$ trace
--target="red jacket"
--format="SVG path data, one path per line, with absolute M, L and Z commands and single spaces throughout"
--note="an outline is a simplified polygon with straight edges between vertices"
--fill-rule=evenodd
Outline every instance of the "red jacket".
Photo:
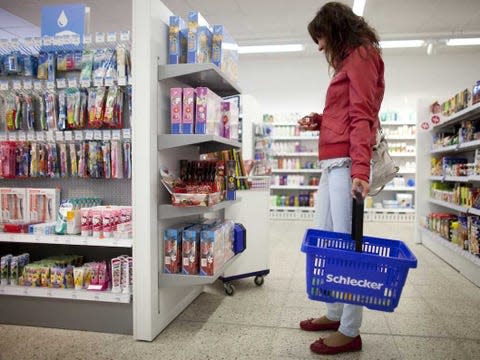
M 317 119 L 320 126 L 319 157 L 320 160 L 342 157 L 350 157 L 352 161 L 351 177 L 369 181 L 370 171 L 370 162 L 372 155 L 372 148 L 375 143 L 375 136 L 378 125 L 378 114 L 384 94 L 384 64 L 380 55 L 373 47 L 361 46 L 351 51 L 331 81 L 327 92 L 325 106 L 322 117 Z

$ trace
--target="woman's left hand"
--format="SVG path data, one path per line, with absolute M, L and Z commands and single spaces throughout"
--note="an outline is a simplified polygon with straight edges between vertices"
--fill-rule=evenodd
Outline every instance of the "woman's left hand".
M 363 180 L 358 178 L 354 178 L 352 181 L 352 187 L 351 194 L 352 192 L 352 197 L 356 197 L 356 193 L 361 193 L 364 200 L 367 195 L 368 195 L 369 187 L 369 183 Z

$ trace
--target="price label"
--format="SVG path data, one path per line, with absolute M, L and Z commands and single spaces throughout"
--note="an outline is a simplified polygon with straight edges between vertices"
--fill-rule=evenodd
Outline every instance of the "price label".
M 114 81 L 113 78 L 106 78 L 105 81 L 105 86 L 112 86 L 114 85 Z
M 13 48 L 17 49 L 19 46 L 19 40 L 16 38 L 12 39 L 10 41 L 10 46 Z
M 94 135 L 93 133 L 94 140 L 103 140 L 102 131 L 100 130 L 95 130 L 93 131 Z
M 78 87 L 78 83 L 77 79 L 69 79 L 68 82 L 68 87 L 71 88 L 76 88 Z
M 53 131 L 47 131 L 46 133 L 46 137 L 47 141 L 51 141 L 51 142 L 55 141 L 55 136 Z
M 82 238 L 81 244 L 82 243 L 84 245 L 88 245 L 88 239 L 86 238 Z
M 20 141 L 26 141 L 27 139 L 26 133 L 24 132 L 20 132 L 18 135 L 19 142 Z
M 34 37 L 32 40 L 32 46 L 36 47 L 40 47 L 42 44 L 42 39 L 39 37 Z
M 119 130 L 112 130 L 112 140 L 121 140 L 121 131 Z
M 98 301 L 99 299 L 100 301 L 100 296 L 99 295 L 95 295 L 94 298 L 94 299 Z
M 67 244 L 71 244 L 71 237 L 65 237 L 64 242 Z
M 131 129 L 123 129 L 123 138 L 126 139 L 131 139 Z
M 76 130 L 78 131 L 74 131 L 74 137 L 76 141 L 83 141 L 84 137 L 83 131 L 82 131 Z
M 95 41 L 97 44 L 101 44 L 105 43 L 105 33 L 101 32 L 97 32 L 95 35 Z
M 72 44 L 77 46 L 80 45 L 81 41 L 81 39 L 79 35 L 72 35 L 71 38 L 71 42 Z
M 14 80 L 13 83 L 13 89 L 16 90 L 21 90 L 22 88 L 22 84 L 20 80 Z
M 26 287 L 24 290 L 23 288 L 23 293 L 24 295 L 28 295 L 29 293 L 28 289 Z
M 47 89 L 52 90 L 56 89 L 55 88 L 55 82 L 53 81 L 47 81 Z
M 118 85 L 121 86 L 126 86 L 127 84 L 127 78 L 125 77 L 120 77 L 122 78 L 118 78 Z
M 46 46 L 52 46 L 53 44 L 53 38 L 50 36 L 44 36 L 43 39 L 43 45 Z
M 120 40 L 123 41 L 128 42 L 130 39 L 130 31 L 122 31 L 120 34 Z
M 6 39 L 1 39 L 0 42 L 0 48 L 8 48 L 9 46 L 9 41 Z
M 71 296 L 72 299 L 77 299 L 77 294 L 73 292 Z
M 85 131 L 85 140 L 93 140 L 93 132 L 92 130 L 89 130 Z
M 57 87 L 60 89 L 66 88 L 67 86 L 66 80 L 64 79 L 58 79 L 57 82 Z
M 26 37 L 28 38 L 24 38 L 24 43 L 26 47 L 30 47 L 34 46 L 33 39 L 30 37 Z
M 120 302 L 121 300 L 121 298 L 120 297 L 116 297 L 113 299 L 117 302 Z
M 7 141 L 7 133 L 3 132 L 1 132 L 0 135 L 0 141 Z
M 23 88 L 26 90 L 31 90 L 33 88 L 33 84 L 32 80 L 24 80 L 23 83 Z
M 50 290 L 48 290 L 46 294 L 47 294 L 47 297 L 52 297 L 53 295 L 52 291 Z
M 17 141 L 18 139 L 18 134 L 15 132 L 9 132 L 8 135 L 8 140 L 11 141 Z
M 27 133 L 27 137 L 28 141 L 35 141 L 36 139 L 36 135 L 34 131 L 30 131 Z
M 115 32 L 108 32 L 107 35 L 107 42 L 116 42 L 117 40 L 117 33 Z
M 40 131 L 36 132 L 36 135 L 37 141 L 45 141 L 46 137 L 46 133 L 43 131 Z
M 83 88 L 87 88 L 90 87 L 91 83 L 91 81 L 89 80 L 83 80 L 80 82 L 80 86 Z
M 43 87 L 42 81 L 41 80 L 37 80 L 35 81 L 34 82 L 34 88 L 35 90 L 39 90 L 41 91 Z
M 3 91 L 8 91 L 9 89 L 9 84 L 7 80 L 2 80 L 4 81 L 0 81 L 0 90 Z
M 55 131 L 55 139 L 58 141 L 64 141 L 64 132 L 60 131 Z
M 111 140 L 112 136 L 111 131 L 109 130 L 103 130 L 103 140 Z
M 59 36 L 54 36 L 52 42 L 54 46 L 59 46 L 63 45 L 63 37 Z
M 2 287 L 0 287 L 0 293 L 3 293 L 1 294 L 5 293 L 5 289 Z
M 66 141 L 71 141 L 73 140 L 73 136 L 72 131 L 65 131 L 64 133 L 64 137 Z
M 39 242 L 41 241 L 41 237 L 37 235 L 35 235 L 34 240 L 34 241 Z
M 102 87 L 103 85 L 103 79 L 94 79 L 94 86 L 97 87 Z

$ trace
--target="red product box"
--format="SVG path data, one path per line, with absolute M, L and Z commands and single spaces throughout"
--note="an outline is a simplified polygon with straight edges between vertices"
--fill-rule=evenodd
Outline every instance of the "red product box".
M 182 126 L 182 130 L 183 134 L 194 134 L 195 107 L 195 102 L 196 96 L 194 88 L 183 88 L 183 109 Z
M 200 275 L 208 276 L 212 276 L 225 264 L 224 237 L 224 228 L 221 226 L 201 232 L 200 249 Z
M 181 270 L 181 256 L 182 236 L 182 232 L 188 227 L 192 224 L 182 224 L 174 227 L 168 228 L 164 230 L 164 234 L 163 238 L 164 242 L 164 273 L 179 273 Z
M 197 275 L 199 272 L 200 243 L 200 235 L 202 227 L 201 225 L 196 225 L 183 231 L 182 246 L 182 273 L 188 275 Z
M 182 88 L 170 88 L 171 114 L 171 134 L 182 134 Z

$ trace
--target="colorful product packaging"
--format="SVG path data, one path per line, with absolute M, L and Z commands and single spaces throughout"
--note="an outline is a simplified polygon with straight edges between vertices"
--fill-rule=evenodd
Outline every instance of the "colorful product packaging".
M 213 276 L 225 262 L 224 245 L 224 230 L 221 226 L 208 230 L 201 231 L 200 250 L 200 275 L 209 276 Z
M 213 28 L 212 53 L 212 62 L 220 68 L 222 72 L 226 74 L 234 81 L 238 81 L 238 62 L 239 58 L 238 51 L 238 45 L 230 35 L 223 25 L 214 25 Z
M 237 106 L 232 102 L 226 101 L 221 101 L 221 135 L 226 138 L 238 140 L 239 120 L 239 110 Z
M 182 88 L 170 88 L 170 99 L 171 121 L 171 134 L 182 134 Z
M 186 275 L 197 275 L 199 272 L 200 243 L 200 234 L 203 226 L 199 224 L 184 230 L 182 236 L 182 273 Z
M 178 64 L 186 62 L 187 48 L 187 31 L 185 21 L 179 16 L 170 16 L 169 23 L 169 64 Z
M 3 285 L 8 285 L 10 282 L 10 266 L 12 259 L 13 256 L 10 254 L 4 256 L 0 258 L 0 284 Z
M 209 63 L 211 60 L 212 36 L 212 28 L 199 12 L 195 11 L 190 11 L 188 15 L 188 44 L 187 63 Z
M 164 230 L 163 240 L 164 242 L 164 273 L 179 273 L 181 270 L 181 256 L 182 236 L 182 232 L 191 224 L 181 224 L 174 227 L 168 228 Z
M 196 105 L 195 128 L 195 134 L 204 134 L 220 136 L 220 116 L 221 98 L 207 87 L 198 87 L 196 90 Z
M 196 99 L 195 89 L 191 88 L 183 88 L 183 103 L 182 130 L 183 134 L 194 134 L 195 107 L 195 97 Z
M 27 193 L 25 188 L 0 188 L 1 219 L 2 223 L 27 223 L 29 220 L 27 209 L 28 209 L 27 198 Z
M 28 221 L 33 222 L 42 222 L 42 223 L 55 221 L 60 204 L 60 189 L 56 188 L 27 188 L 26 191 L 27 197 Z

